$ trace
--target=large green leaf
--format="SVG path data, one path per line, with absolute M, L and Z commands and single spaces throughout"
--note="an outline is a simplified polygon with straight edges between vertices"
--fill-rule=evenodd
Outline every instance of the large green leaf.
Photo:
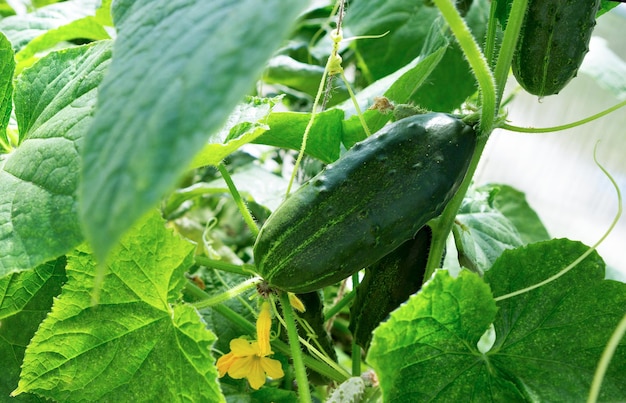
M 31 268 L 63 254 L 83 240 L 78 218 L 76 194 L 83 136 L 91 122 L 98 87 L 110 60 L 110 43 L 104 42 L 93 45 L 74 48 L 52 53 L 18 77 L 15 93 L 15 112 L 20 132 L 21 143 L 18 148 L 6 157 L 3 168 L 0 172 L 0 275 L 11 271 Z
M 392 313 L 390 319 L 375 331 L 368 359 L 378 374 L 385 402 L 427 401 L 438 402 L 517 402 L 530 401 L 575 402 L 585 401 L 597 364 L 608 340 L 617 324 L 626 312 L 626 284 L 604 279 L 604 263 L 595 252 L 565 275 L 537 289 L 496 302 L 491 293 L 498 297 L 538 283 L 557 273 L 588 249 L 580 243 L 562 239 L 543 242 L 505 251 L 485 275 L 487 284 L 476 275 L 463 270 L 455 280 L 444 271 L 439 271 L 408 303 Z M 600 401 L 624 401 L 626 397 L 626 384 L 623 377 L 626 372 L 626 341 L 621 341 L 602 384 Z M 491 325 L 495 335 L 490 344 L 482 335 Z
M 68 280 L 49 315 L 39 329 L 27 349 L 20 381 L 16 394 L 27 391 L 60 401 L 211 401 L 223 401 L 217 381 L 217 373 L 210 352 L 215 337 L 206 328 L 195 309 L 187 305 L 177 303 L 184 280 L 184 271 L 192 263 L 193 245 L 169 232 L 155 212 L 137 224 L 123 239 L 111 255 L 102 287 L 98 306 L 93 306 L 91 292 L 97 265 L 92 256 L 82 247 L 69 256 L 67 269 Z
M 13 76 L 15 65 L 14 54 L 10 43 L 6 37 L 0 33 L 0 138 L 4 141 L 6 137 L 5 135 L 7 126 L 9 121 L 12 108 Z
M 571 271 L 547 285 L 523 294 L 498 302 L 499 311 L 495 323 L 496 341 L 488 356 L 488 361 L 500 374 L 507 374 L 520 388 L 524 388 L 539 401 L 566 402 L 585 401 L 598 361 L 607 342 L 617 324 L 626 313 L 626 284 L 610 280 L 604 280 L 604 261 L 594 252 Z M 504 252 L 485 277 L 496 297 L 539 283 L 563 269 L 586 251 L 589 247 L 563 238 L 529 245 L 518 249 Z M 626 371 L 626 340 L 622 340 L 604 379 L 599 401 L 626 401 L 626 383 L 623 378 Z
M 376 369 L 385 402 L 462 402 L 475 401 L 479 402 L 498 401 L 516 401 L 515 387 L 507 381 L 491 377 L 481 354 L 477 349 L 477 343 L 496 316 L 496 306 L 488 286 L 478 275 L 463 270 L 455 280 L 444 270 L 438 270 L 432 279 L 427 282 L 419 293 L 411 297 L 407 303 L 391 314 L 391 318 L 375 331 L 367 361 Z
M 81 212 L 87 237 L 99 258 L 103 259 L 124 232 L 174 186 L 194 155 L 206 142 L 215 143 L 214 134 L 261 73 L 264 64 L 289 31 L 291 22 L 305 6 L 305 2 L 272 0 L 260 6 L 256 0 L 231 1 L 225 0 L 199 1 L 187 0 L 119 0 L 113 4 L 113 14 L 118 33 L 114 49 L 115 57 L 99 96 L 97 115 L 85 143 L 81 197 Z
M 9 401 L 18 403 L 27 402 L 39 402 L 42 400 L 30 394 L 26 394 L 10 399 L 9 395 L 18 385 L 20 369 L 26 348 L 39 325 L 48 313 L 52 305 L 53 299 L 60 293 L 62 285 L 65 281 L 65 257 L 42 265 L 32 270 L 11 274 L 0 279 L 0 334 L 0 366 L 2 373 L 0 380 L 0 401 Z

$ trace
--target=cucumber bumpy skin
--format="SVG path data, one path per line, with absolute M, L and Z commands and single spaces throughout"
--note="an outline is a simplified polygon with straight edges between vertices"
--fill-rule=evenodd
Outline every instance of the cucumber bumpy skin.
M 590 40 L 595 24 L 595 17 L 600 5 L 600 0 L 529 0 L 528 8 L 517 44 L 512 66 L 513 72 L 518 82 L 527 92 L 541 97 L 556 94 L 562 90 L 575 76 L 588 50 Z
M 426 222 L 439 215 L 457 190 L 465 175 L 476 144 L 476 134 L 473 128 L 454 116 L 441 113 L 430 113 L 405 118 L 387 126 L 368 138 L 356 144 L 338 160 L 330 165 L 288 197 L 270 216 L 262 228 L 254 246 L 254 255 L 258 273 L 271 285 L 282 290 L 300 293 L 312 291 L 336 283 L 359 270 L 372 264 L 415 235 Z

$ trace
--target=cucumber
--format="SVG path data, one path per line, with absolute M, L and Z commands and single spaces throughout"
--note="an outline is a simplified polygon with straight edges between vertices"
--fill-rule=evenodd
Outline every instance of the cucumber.
M 365 275 L 362 282 L 356 287 L 356 297 L 350 308 L 350 321 L 349 328 L 354 338 L 354 342 L 366 350 L 369 348 L 373 330 L 379 326 L 381 322 L 387 319 L 390 313 L 401 305 L 413 294 L 421 289 L 426 268 L 432 235 L 432 229 L 426 224 L 415 236 L 375 263 L 365 269 Z
M 588 46 L 595 23 L 595 17 L 600 5 L 600 0 L 530 0 L 518 41 L 512 64 L 513 73 L 520 85 L 528 92 L 541 97 L 556 94 L 562 90 L 575 76 L 588 50 Z
M 309 292 L 336 283 L 359 270 L 372 264 L 415 235 L 426 222 L 439 215 L 457 190 L 465 175 L 476 144 L 476 134 L 472 127 L 454 116 L 441 113 L 430 113 L 406 118 L 385 127 L 375 134 L 355 145 L 338 160 L 330 165 L 291 195 L 273 212 L 263 226 L 254 246 L 254 257 L 258 273 L 272 286 L 283 290 L 300 293 Z

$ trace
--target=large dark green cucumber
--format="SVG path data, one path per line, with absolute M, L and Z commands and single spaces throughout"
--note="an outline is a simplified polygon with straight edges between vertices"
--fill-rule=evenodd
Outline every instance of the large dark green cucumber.
M 291 292 L 309 292 L 337 282 L 359 270 L 372 264 L 415 235 L 426 222 L 440 214 L 463 180 L 475 147 L 476 135 L 473 128 L 454 116 L 441 113 L 430 113 L 406 118 L 385 127 L 375 134 L 355 145 L 334 163 L 328 166 L 284 201 L 271 215 L 262 228 L 254 247 L 254 256 L 258 272 L 270 285 Z
M 564 88 L 576 74 L 588 50 L 588 46 L 595 23 L 595 17 L 600 5 L 600 0 L 529 0 L 527 11 L 517 44 L 512 67 L 514 75 L 521 86 L 529 93 L 540 96 L 544 96 L 556 94 Z

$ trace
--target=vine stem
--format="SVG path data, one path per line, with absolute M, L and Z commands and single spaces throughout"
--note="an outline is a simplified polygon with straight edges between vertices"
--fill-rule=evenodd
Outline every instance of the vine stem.
M 508 130 L 517 132 L 532 133 L 543 133 L 559 131 L 565 130 L 585 124 L 609 114 L 618 109 L 626 106 L 626 100 L 625 100 L 605 110 L 593 115 L 575 122 L 570 123 L 563 125 L 553 127 L 543 128 L 528 128 L 511 125 L 503 123 L 498 127 Z
M 290 346 L 292 359 L 297 383 L 298 383 L 299 401 L 302 403 L 306 403 L 311 402 L 311 397 L 307 375 L 303 360 L 303 355 L 301 349 L 293 310 L 289 301 L 288 295 L 285 291 L 280 294 L 280 301 L 287 329 L 287 333 Z
M 246 276 L 254 274 L 254 266 L 245 264 L 243 266 L 219 260 L 215 260 L 204 256 L 199 255 L 194 257 L 195 264 L 218 270 Z
M 621 320 L 612 335 L 607 344 L 599 362 L 592 382 L 588 398 L 587 403 L 596 403 L 602 382 L 611 360 L 621 340 L 626 332 L 626 314 Z
M 261 277 L 253 277 L 224 292 L 202 300 L 192 304 L 195 308 L 199 310 L 211 307 L 220 303 L 224 302 L 241 294 L 253 288 L 258 284 L 263 281 Z
M 494 74 L 497 91 L 497 105 L 499 106 L 508 77 L 511 64 L 514 54 L 528 4 L 528 0 L 513 0 L 506 28 L 503 37 L 502 43 L 499 49 L 499 53 L 495 68 Z
M 357 344 L 353 334 L 352 343 L 352 376 L 361 376 L 361 347 Z M 353 290 L 356 290 L 359 284 L 359 276 L 358 272 L 352 275 Z
M 224 165 L 221 162 L 217 167 L 224 180 L 225 181 L 230 192 L 245 221 L 249 228 L 255 238 L 259 235 L 259 229 L 247 206 L 246 206 L 231 177 Z
M 496 111 L 496 97 L 495 82 L 488 63 L 479 46 L 470 31 L 469 28 L 451 0 L 434 0 L 435 5 L 437 6 L 453 33 L 472 69 L 480 88 L 481 96 L 481 112 L 480 125 L 482 133 L 491 133 L 495 121 Z
M 622 214 L 622 199 L 621 192 L 618 185 L 614 179 L 604 167 L 599 162 L 596 157 L 597 143 L 594 149 L 594 160 L 596 164 L 608 178 L 616 191 L 618 200 L 618 209 L 616 215 L 608 229 L 598 241 L 569 265 L 554 275 L 545 280 L 531 286 L 494 298 L 498 302 L 530 291 L 552 282 L 565 274 L 576 266 L 597 249 L 597 248 L 608 236 L 613 230 L 617 224 Z

